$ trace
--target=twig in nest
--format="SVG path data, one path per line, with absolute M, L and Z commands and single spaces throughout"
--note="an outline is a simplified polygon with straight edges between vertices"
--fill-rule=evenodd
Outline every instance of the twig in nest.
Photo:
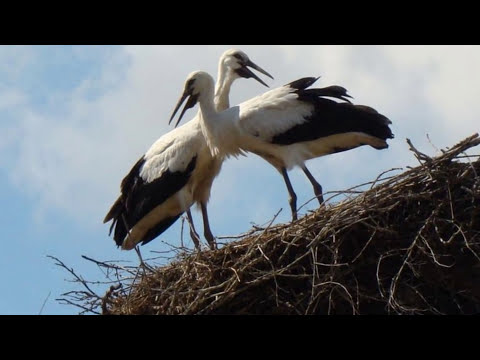
M 433 161 L 432 160 L 432 158 L 428 156 L 416 149 L 414 145 L 412 144 L 411 140 L 407 138 L 406 140 L 409 146 L 409 150 L 413 152 L 418 161 L 422 164 L 422 161 L 429 162 Z
M 107 315 L 105 314 L 109 314 L 109 312 L 107 308 L 107 305 L 110 300 L 110 298 L 114 292 L 122 288 L 122 284 L 117 284 L 116 286 L 112 285 L 106 293 L 104 297 L 103 296 L 101 306 L 102 310 L 102 314 Z

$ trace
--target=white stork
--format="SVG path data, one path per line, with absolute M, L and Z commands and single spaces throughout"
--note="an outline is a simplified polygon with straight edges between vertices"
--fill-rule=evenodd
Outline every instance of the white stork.
M 200 103 L 202 125 L 207 141 L 213 152 L 219 156 L 236 155 L 244 150 L 259 155 L 271 164 L 282 174 L 290 196 L 289 201 L 293 220 L 297 220 L 296 196 L 286 171 L 295 166 L 300 166 L 312 184 L 320 203 L 323 203 L 321 187 L 305 166 L 305 161 L 325 155 L 348 150 L 364 145 L 369 145 L 377 150 L 389 148 L 386 140 L 394 137 L 389 127 L 391 121 L 370 107 L 351 104 L 347 90 L 339 86 L 332 86 L 324 88 L 309 88 L 318 78 L 303 78 L 255 97 L 239 105 L 220 112 L 216 110 L 213 100 L 213 78 L 201 70 L 188 75 L 183 94 L 175 109 L 171 119 L 175 116 L 182 103 L 188 98 L 188 107 L 193 107 L 196 102 Z M 341 100 L 341 102 L 334 101 L 328 98 Z M 182 114 L 176 123 L 181 122 Z
M 193 120 L 182 126 L 175 129 L 159 138 L 133 167 L 121 184 L 121 194 L 104 219 L 104 223 L 113 220 L 110 230 L 110 234 L 114 231 L 114 241 L 125 250 L 130 250 L 140 243 L 144 245 L 156 238 L 172 225 L 186 211 L 192 227 L 190 233 L 196 248 L 200 249 L 199 237 L 193 225 L 190 208 L 195 202 L 200 206 L 204 223 L 204 234 L 211 248 L 215 248 L 215 240 L 209 225 L 207 210 L 207 205 L 213 180 L 218 175 L 224 158 L 212 156 L 201 128 L 200 116 L 198 114 Z M 229 94 L 232 83 L 239 78 L 253 78 L 268 87 L 264 82 L 247 67 L 250 67 L 272 78 L 269 74 L 251 61 L 245 53 L 239 50 L 232 49 L 225 52 L 220 58 L 218 78 L 215 95 L 212 99 L 213 106 L 220 111 L 229 108 Z

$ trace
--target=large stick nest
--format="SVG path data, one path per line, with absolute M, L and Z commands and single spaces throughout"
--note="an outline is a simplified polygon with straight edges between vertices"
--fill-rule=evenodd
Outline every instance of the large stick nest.
M 179 255 L 170 265 L 154 268 L 142 264 L 138 269 L 135 280 L 113 287 L 95 303 L 106 314 L 427 314 L 471 314 L 480 312 L 480 163 L 478 156 L 465 158 L 464 151 L 480 143 L 479 135 L 473 135 L 434 159 L 420 153 L 409 141 L 410 147 L 421 165 L 394 176 L 373 182 L 370 189 L 342 202 L 324 207 L 292 224 L 269 226 L 239 240 L 227 244 L 219 250 Z

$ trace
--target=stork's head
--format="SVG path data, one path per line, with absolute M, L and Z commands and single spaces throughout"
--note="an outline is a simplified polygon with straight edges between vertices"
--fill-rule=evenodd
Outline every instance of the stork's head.
M 170 119 L 169 124 L 170 124 L 181 106 L 185 101 L 188 97 L 188 99 L 175 126 L 177 127 L 186 111 L 191 108 L 195 106 L 198 101 L 201 92 L 213 91 L 214 81 L 212 77 L 207 73 L 203 71 L 195 71 L 188 75 L 187 79 L 186 79 L 183 93 L 175 108 L 175 109 Z
M 249 68 L 256 70 L 272 79 L 274 78 L 271 75 L 260 67 L 251 61 L 247 55 L 243 51 L 236 49 L 230 49 L 223 53 L 220 59 L 220 71 L 224 72 L 234 80 L 241 77 L 244 78 L 253 78 L 262 84 L 268 87 L 268 85 L 260 79 L 257 75 L 252 72 Z

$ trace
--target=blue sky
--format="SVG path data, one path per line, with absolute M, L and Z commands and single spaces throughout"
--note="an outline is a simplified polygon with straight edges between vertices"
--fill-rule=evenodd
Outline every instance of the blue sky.
M 119 251 L 108 236 L 108 227 L 100 222 L 118 194 L 120 181 L 135 162 L 157 138 L 169 130 L 168 119 L 181 92 L 186 75 L 195 70 L 204 70 L 216 77 L 218 57 L 227 49 L 234 47 L 244 50 L 251 59 L 273 75 L 275 80 L 266 80 L 273 88 L 305 76 L 321 76 L 318 86 L 341 85 L 347 88 L 356 103 L 372 106 L 390 118 L 395 137 L 387 151 L 376 151 L 367 147 L 310 161 L 309 168 L 326 191 L 339 190 L 373 179 L 383 170 L 416 164 L 407 149 L 405 138 L 410 138 L 424 153 L 435 154 L 437 150 L 427 140 L 426 133 L 437 148 L 448 146 L 479 130 L 480 46 L 281 46 L 226 45 L 222 46 L 0 46 L 0 222 L 2 226 L 4 248 L 0 254 L 2 293 L 0 300 L 0 314 L 37 314 L 50 292 L 43 314 L 75 314 L 77 309 L 58 304 L 55 300 L 62 292 L 78 288 L 64 280 L 70 277 L 45 256 L 54 255 L 87 279 L 102 280 L 99 270 L 81 258 L 83 254 L 99 260 L 127 260 L 137 263 L 136 253 Z M 214 185 L 209 207 L 212 229 L 215 235 L 232 235 L 248 231 L 253 223 L 262 224 L 270 220 L 279 209 L 284 208 L 276 222 L 288 221 L 290 216 L 285 187 L 282 179 L 273 168 L 254 155 L 245 158 L 228 160 Z M 259 83 L 241 79 L 232 87 L 231 104 L 239 103 L 266 90 Z M 160 237 L 141 250 L 147 258 L 151 250 L 165 250 L 164 241 L 175 245 L 179 243 L 180 227 L 180 221 Z M 290 177 L 302 205 L 314 196 L 309 183 L 298 170 L 293 170 Z M 198 231 L 202 231 L 201 215 L 195 210 L 194 217 Z M 316 208 L 314 201 L 302 211 Z M 195 115 L 191 110 L 185 120 Z

